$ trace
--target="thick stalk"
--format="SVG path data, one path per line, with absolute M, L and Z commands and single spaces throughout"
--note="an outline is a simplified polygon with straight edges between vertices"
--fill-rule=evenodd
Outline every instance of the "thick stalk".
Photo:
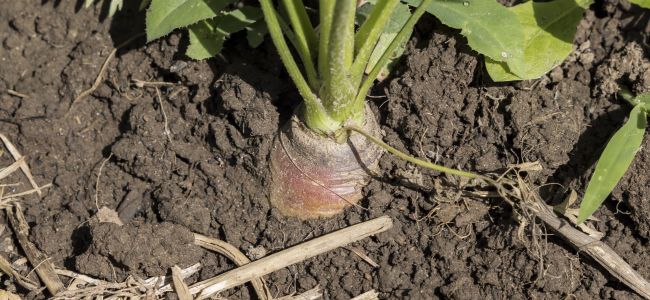
M 363 107 L 354 112 L 352 106 L 357 89 L 350 80 L 350 69 L 353 61 L 354 51 L 354 24 L 356 8 L 356 1 L 348 0 L 341 1 L 336 1 L 332 22 L 327 57 L 328 55 L 328 76 L 323 80 L 323 84 L 319 92 L 323 105 L 333 119 L 341 123 L 341 124 L 350 119 L 358 121 L 363 120 Z
M 383 67 L 387 64 L 394 52 L 402 41 L 411 33 L 413 28 L 419 19 L 424 13 L 427 7 L 431 4 L 432 0 L 423 0 L 408 20 L 375 65 L 363 82 L 356 96 L 354 107 L 357 109 L 362 108 L 366 95 Z
M 367 65 L 371 55 L 395 7 L 399 2 L 399 0 L 379 0 L 373 9 L 367 20 L 365 21 L 359 29 L 355 37 L 355 50 L 356 54 L 353 65 L 351 69 L 351 76 L 355 85 L 359 85 L 363 77 Z
M 323 134 L 327 134 L 335 131 L 340 127 L 340 123 L 331 119 L 318 98 L 312 91 L 307 82 L 300 71 L 298 66 L 293 57 L 285 40 L 278 20 L 277 13 L 274 8 L 271 0 L 260 0 L 261 6 L 270 35 L 283 63 L 296 87 L 304 100 L 304 109 L 302 114 L 303 120 L 308 127 L 316 132 Z

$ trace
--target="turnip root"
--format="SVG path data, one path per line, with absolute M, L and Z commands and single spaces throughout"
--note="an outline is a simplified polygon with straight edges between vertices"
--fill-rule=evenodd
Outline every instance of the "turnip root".
M 323 137 L 306 128 L 295 116 L 282 129 L 276 137 L 271 154 L 272 187 L 271 192 L 271 203 L 285 215 L 306 219 L 332 216 L 341 212 L 348 206 L 355 205 L 362 197 L 362 189 L 369 181 L 371 172 L 376 171 L 378 167 L 378 161 L 383 151 L 378 146 L 359 134 L 353 133 L 345 143 L 338 143 L 332 139 Z M 363 129 L 379 136 L 379 127 L 370 109 L 366 109 L 366 118 Z

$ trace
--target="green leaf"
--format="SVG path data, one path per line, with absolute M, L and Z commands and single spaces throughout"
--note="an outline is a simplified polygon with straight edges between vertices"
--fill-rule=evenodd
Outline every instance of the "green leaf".
M 146 26 L 147 40 L 151 41 L 165 35 L 178 28 L 185 27 L 196 23 L 199 21 L 213 18 L 221 14 L 223 9 L 235 0 L 153 0 L 146 14 Z
M 369 59 L 365 72 L 369 73 L 377 63 L 390 44 L 395 38 L 401 29 L 408 20 L 411 14 L 409 7 L 401 3 L 399 3 L 394 9 Z M 408 37 L 402 41 L 400 46 L 394 52 L 392 57 L 386 66 L 383 67 L 378 77 L 380 79 L 385 78 L 392 68 L 396 60 L 401 57 L 405 49 L 405 45 L 411 34 L 408 34 Z M 360 7 L 357 11 L 357 21 L 360 25 L 366 20 L 372 10 L 373 4 L 369 2 Z
M 630 0 L 630 2 L 644 8 L 649 9 L 650 9 L 650 0 Z
M 512 60 L 520 60 L 523 56 L 523 48 L 521 44 L 524 34 L 515 13 L 500 4 L 495 0 L 438 0 L 429 5 L 427 11 L 435 16 L 447 26 L 461 30 L 461 34 L 467 38 L 469 46 L 476 51 L 496 61 L 508 62 Z M 405 0 L 408 4 L 413 5 L 419 4 L 421 0 Z M 522 73 L 526 70 L 512 69 L 515 74 Z
M 209 58 L 220 52 L 226 37 L 220 32 L 215 30 L 216 25 L 214 20 L 204 20 L 190 26 L 188 30 L 189 34 L 189 44 L 185 54 L 192 59 L 200 60 Z
M 145 10 L 149 4 L 150 4 L 151 0 L 143 0 L 140 2 L 139 11 Z
M 650 113 L 650 93 L 643 93 L 638 95 L 634 98 L 633 102 L 640 104 L 646 112 L 646 113 Z
M 265 22 L 262 20 L 252 24 L 251 26 L 246 27 L 247 31 L 247 40 L 250 47 L 255 48 L 259 46 L 263 41 L 265 37 L 268 33 L 268 29 Z
M 201 21 L 189 27 L 189 45 L 186 53 L 190 58 L 199 60 L 209 58 L 221 51 L 224 41 L 231 34 L 242 30 L 254 23 L 262 18 L 262 13 L 260 9 L 255 7 L 245 6 L 240 9 L 234 10 L 210 20 Z
M 592 0 L 557 0 L 550 2 L 539 2 L 529 1 L 508 9 L 517 16 L 525 36 L 519 43 L 523 46 L 524 52 L 522 57 L 503 62 L 499 62 L 489 58 L 485 61 L 488 73 L 494 81 L 526 80 L 538 78 L 561 63 L 572 51 L 572 44 L 576 29 L 585 9 L 591 4 Z
M 115 13 L 123 7 L 123 0 L 111 0 L 109 7 L 109 9 L 108 16 L 110 17 L 114 16 Z
M 647 116 L 640 104 L 633 108 L 627 121 L 614 135 L 608 143 L 600 157 L 586 191 L 579 209 L 578 223 L 583 222 L 597 210 L 611 192 L 628 169 L 641 145 L 647 125 Z

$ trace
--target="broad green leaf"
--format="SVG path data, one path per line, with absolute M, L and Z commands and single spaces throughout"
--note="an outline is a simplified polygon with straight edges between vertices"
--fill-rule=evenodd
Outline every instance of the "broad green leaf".
M 192 25 L 188 28 L 189 36 L 189 44 L 185 54 L 192 59 L 200 60 L 209 58 L 220 52 L 223 46 L 226 36 L 220 32 L 215 30 L 215 24 L 214 20 L 204 20 Z
M 405 4 L 399 3 L 394 9 L 389 20 L 386 25 L 371 55 L 366 68 L 366 73 L 370 72 L 374 67 L 383 54 L 397 35 L 401 29 L 408 20 L 411 14 L 409 7 Z M 379 79 L 385 78 L 397 59 L 402 56 L 402 55 L 405 50 L 405 45 L 408 40 L 408 38 L 401 42 L 401 46 L 396 49 L 391 59 L 378 75 Z M 362 6 L 357 10 L 357 21 L 360 25 L 366 20 L 372 10 L 373 6 L 372 2 L 368 2 Z
M 244 7 L 229 12 L 224 15 L 216 18 L 218 26 L 217 24 L 216 30 L 221 32 L 227 35 L 240 31 L 262 19 L 263 15 L 261 10 L 259 8 L 250 6 L 244 6 Z
M 246 27 L 247 31 L 247 40 L 250 47 L 255 48 L 259 46 L 263 41 L 265 37 L 268 32 L 268 28 L 266 27 L 266 23 L 262 20 L 260 20 L 251 25 Z
M 633 108 L 627 121 L 614 135 L 610 140 L 604 150 L 596 166 L 595 170 L 589 183 L 579 209 L 578 223 L 582 222 L 592 215 L 604 201 L 611 192 L 628 169 L 641 145 L 647 125 L 647 114 L 639 104 Z
M 644 8 L 650 9 L 650 0 L 630 0 L 630 2 Z
M 189 45 L 186 53 L 190 58 L 199 60 L 209 58 L 221 51 L 225 39 L 231 34 L 242 30 L 254 23 L 262 18 L 262 13 L 260 9 L 255 7 L 245 6 L 240 9 L 234 10 L 210 20 L 206 20 L 190 26 L 189 31 Z
M 522 27 L 524 34 L 524 39 L 520 42 L 524 49 L 523 56 L 517 59 L 501 62 L 486 58 L 486 66 L 491 78 L 495 81 L 525 80 L 539 78 L 562 62 L 570 54 L 573 46 L 572 42 L 579 22 L 582 18 L 584 10 L 591 4 L 592 0 L 555 0 L 551 2 L 539 2 L 529 1 L 509 8 L 517 17 Z
M 185 27 L 196 23 L 199 21 L 213 18 L 221 14 L 223 9 L 235 0 L 152 0 L 151 4 L 146 14 L 146 26 L 147 40 L 151 41 L 165 35 L 178 28 Z
M 525 36 L 515 13 L 500 4 L 495 0 L 439 0 L 432 2 L 427 11 L 435 16 L 447 26 L 461 30 L 461 34 L 465 36 L 470 47 L 476 51 L 496 61 L 508 62 L 523 59 L 523 47 L 521 42 Z M 516 64 L 512 71 L 516 74 L 523 74 L 526 70 L 516 69 L 521 66 Z M 405 0 L 409 5 L 418 5 L 421 0 Z

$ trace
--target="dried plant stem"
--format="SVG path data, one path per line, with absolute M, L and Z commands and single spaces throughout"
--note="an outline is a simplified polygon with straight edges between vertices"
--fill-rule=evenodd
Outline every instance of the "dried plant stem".
M 95 205 L 98 212 L 100 209 L 98 201 L 99 195 L 99 187 L 101 174 L 104 167 L 107 162 L 112 158 L 113 154 L 114 153 L 110 153 L 108 157 L 102 161 L 101 165 L 100 166 L 96 177 L 95 188 L 95 196 L 94 194 Z
M 217 252 L 227 257 L 233 261 L 239 266 L 247 264 L 251 262 L 246 256 L 235 247 L 223 241 L 219 240 L 195 233 L 194 235 L 195 239 L 195 244 L 206 249 Z M 263 279 L 259 277 L 251 279 L 251 283 L 259 299 L 262 300 L 273 299 L 271 294 Z
M 312 300 L 321 299 L 322 297 L 322 292 L 319 286 L 316 286 L 316 287 L 309 290 L 303 293 L 295 295 L 284 296 L 279 298 L 275 298 L 274 300 Z
M 24 158 L 13 144 L 4 134 L 0 134 L 0 139 L 4 144 L 7 149 L 15 160 L 18 161 Z M 33 188 L 34 188 L 39 196 L 43 195 L 40 188 L 36 183 L 26 162 L 20 164 L 20 168 L 28 179 Z
M 220 275 L 208 280 L 202 281 L 190 286 L 190 292 L 193 294 L 199 294 L 196 299 L 204 299 L 220 291 L 240 285 L 254 278 L 260 277 L 317 255 L 337 248 L 384 231 L 392 227 L 392 221 L 389 216 L 384 216 L 348 227 L 311 240 L 270 255 Z
M 64 285 L 58 277 L 52 264 L 47 257 L 36 248 L 31 242 L 28 237 L 29 232 L 29 228 L 24 218 L 20 204 L 16 202 L 14 209 L 7 210 L 10 222 L 13 228 L 20 245 L 25 253 L 29 261 L 34 267 L 36 272 L 47 288 L 52 295 L 56 295 L 60 291 L 64 290 Z
M 123 282 L 115 283 L 92 278 L 85 275 L 75 273 L 71 271 L 57 269 L 56 273 L 91 285 L 77 289 L 72 288 L 62 292 L 52 299 L 56 299 L 61 300 L 66 299 L 101 299 L 101 297 L 107 297 L 106 299 L 116 296 L 125 296 L 122 298 L 140 299 L 150 299 L 146 297 L 141 297 L 146 293 L 152 292 L 158 296 L 173 290 L 169 282 L 173 280 L 167 276 L 162 276 L 154 277 L 143 280 L 130 277 Z M 202 268 L 198 262 L 197 264 L 181 270 L 179 275 L 183 280 L 196 273 Z
M 91 87 L 85 90 L 78 95 L 72 102 L 69 107 L 67 112 L 64 114 L 66 118 L 70 112 L 75 104 L 76 103 L 85 97 L 86 97 L 92 93 L 98 88 L 102 81 L 104 77 L 105 72 L 110 62 L 115 56 L 118 50 L 143 35 L 145 33 L 140 33 L 130 38 L 121 44 L 117 46 L 112 50 L 104 61 L 96 78 Z
M 543 203 L 539 202 L 534 210 L 535 215 L 540 219 L 548 226 L 558 233 L 566 240 L 582 252 L 593 259 L 611 274 L 640 295 L 647 299 L 650 299 L 650 283 L 644 278 L 610 247 L 601 241 L 594 238 L 580 231 L 567 221 L 559 218 L 551 209 Z
M 192 297 L 190 293 L 189 294 L 189 289 L 187 285 L 184 281 L 181 274 L 182 270 L 176 265 L 171 268 L 172 273 L 173 285 L 179 299 L 180 300 L 192 300 Z
M 370 290 L 351 299 L 349 300 L 378 300 L 378 293 L 374 290 Z
M 4 273 L 16 280 L 17 283 L 23 287 L 29 290 L 35 290 L 41 288 L 38 284 L 34 282 L 30 279 L 21 275 L 21 274 L 14 270 L 11 263 L 4 258 L 5 257 L 0 256 L 0 270 Z
M 104 61 L 96 78 L 91 87 L 85 90 L 78 95 L 72 102 L 65 115 L 67 116 L 72 110 L 72 109 L 77 102 L 86 97 L 96 90 L 102 82 L 107 67 L 110 62 L 114 57 L 117 52 L 118 48 L 114 48 L 107 57 Z

